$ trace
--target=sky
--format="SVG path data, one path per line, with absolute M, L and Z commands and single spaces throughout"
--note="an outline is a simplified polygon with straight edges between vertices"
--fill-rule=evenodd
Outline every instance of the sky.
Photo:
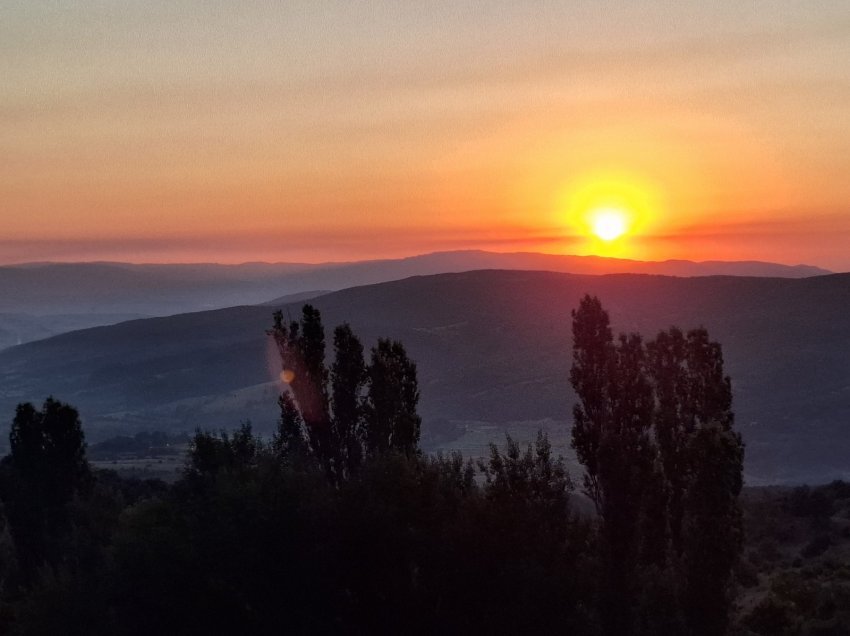
M 481 2 L 290 0 L 286 2 L 4 0 L 0 13 L 0 262 L 98 260 L 149 262 L 339 261 L 403 256 L 440 250 L 473 249 L 607 255 L 641 259 L 764 260 L 850 271 L 850 8 L 846 0 L 801 1 Z M 592 216 L 600 206 L 622 209 L 629 231 L 612 242 L 592 237 Z

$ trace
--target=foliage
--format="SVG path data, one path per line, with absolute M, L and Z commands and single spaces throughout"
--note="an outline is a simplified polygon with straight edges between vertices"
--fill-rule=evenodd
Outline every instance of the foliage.
M 793 618 L 793 611 L 788 604 L 784 603 L 773 597 L 767 597 L 752 610 L 742 622 L 752 633 L 767 636 L 780 636 L 798 633 L 799 629 Z
M 0 492 L 10 532 L 16 547 L 16 559 L 23 584 L 35 581 L 40 567 L 62 563 L 71 535 L 72 506 L 76 497 L 86 492 L 90 486 L 90 469 L 85 457 L 85 442 L 78 414 L 74 408 L 48 397 L 40 411 L 29 403 L 18 405 L 10 433 L 10 453 L 2 462 L 2 475 L 0 479 Z
M 281 418 L 275 444 L 291 461 L 311 456 L 320 465 L 332 483 L 339 484 L 357 474 L 365 456 L 395 451 L 409 456 L 418 453 L 421 419 L 417 413 L 419 394 L 415 364 L 408 357 L 401 342 L 380 339 L 371 352 L 370 365 L 365 364 L 362 345 L 347 323 L 334 330 L 334 360 L 330 369 L 325 366 L 325 335 L 319 311 L 310 305 L 304 305 L 300 321 L 284 325 L 281 311 L 274 313 L 274 324 L 269 333 L 274 339 L 281 357 L 284 378 L 289 390 L 280 397 Z
M 381 339 L 372 351 L 371 360 L 367 373 L 369 383 L 363 410 L 364 416 L 364 432 L 366 452 L 370 454 L 378 454 L 393 450 L 410 456 L 418 452 L 421 420 L 416 410 L 419 399 L 415 364 L 409 359 L 402 344 L 396 341 Z
M 245 472 L 255 467 L 263 450 L 263 442 L 253 435 L 250 423 L 245 423 L 231 436 L 226 430 L 217 435 L 198 430 L 192 442 L 186 472 L 189 479 L 214 478 L 224 472 Z
M 573 314 L 573 363 L 569 377 L 579 399 L 574 409 L 573 448 L 585 468 L 584 491 L 594 501 L 601 520 L 600 538 L 605 576 L 601 592 L 607 631 L 613 634 L 627 634 L 643 622 L 635 616 L 656 602 L 647 596 L 648 586 L 637 587 L 642 579 L 655 579 L 662 571 L 682 584 L 675 594 L 662 585 L 657 592 L 663 597 L 673 596 L 687 623 L 687 630 L 694 634 L 723 634 L 730 612 L 732 574 L 742 546 L 741 517 L 737 499 L 742 486 L 743 446 L 739 435 L 732 430 L 731 382 L 724 374 L 720 345 L 710 341 L 704 328 L 683 333 L 674 327 L 645 344 L 639 334 L 621 335 L 614 341 L 608 315 L 597 298 L 585 296 Z
M 332 363 L 326 367 L 325 335 L 318 310 L 305 305 L 301 320 L 285 326 L 278 312 L 273 330 L 289 389 L 280 396 L 281 418 L 275 437 L 265 442 L 246 423 L 233 432 L 195 432 L 183 475 L 174 485 L 126 480 L 111 471 L 91 471 L 76 410 L 49 399 L 41 411 L 21 404 L 14 422 L 10 455 L 1 462 L 0 482 L 7 533 L 0 527 L 0 631 L 27 634 L 67 632 L 116 635 L 240 633 L 433 633 L 438 632 L 616 634 L 722 634 L 728 628 L 733 575 L 743 539 L 739 501 L 743 448 L 732 426 L 731 391 L 719 348 L 702 329 L 684 333 L 672 328 L 648 343 L 635 334 L 614 338 L 600 301 L 586 297 L 573 315 L 574 363 L 570 378 L 578 394 L 573 445 L 586 470 L 582 486 L 599 513 L 588 518 L 574 513 L 572 480 L 544 434 L 524 448 L 511 437 L 476 463 L 456 454 L 432 457 L 420 454 L 417 371 L 401 343 L 380 339 L 366 360 L 361 343 L 347 324 L 334 330 Z M 843 581 L 821 581 L 823 573 L 840 580 L 843 570 L 831 557 L 843 541 L 826 516 L 824 553 L 811 559 L 821 572 L 806 579 L 786 573 L 768 575 L 750 560 L 750 594 L 760 595 L 736 625 L 744 634 L 811 626 L 841 629 L 847 590 Z M 769 505 L 774 514 L 823 515 L 840 509 L 848 491 L 838 483 Z M 787 551 L 781 544 L 771 567 L 778 567 Z

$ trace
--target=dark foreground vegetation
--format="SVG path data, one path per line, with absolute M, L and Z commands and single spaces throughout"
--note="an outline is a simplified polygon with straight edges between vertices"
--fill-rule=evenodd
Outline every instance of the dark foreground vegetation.
M 574 361 L 571 380 L 581 400 L 575 411 L 573 445 L 586 470 L 582 489 L 596 511 L 580 514 L 571 478 L 543 435 L 525 449 L 510 439 L 475 464 L 459 455 L 430 457 L 420 453 L 417 370 L 400 343 L 380 339 L 366 361 L 362 344 L 345 324 L 334 331 L 332 365 L 326 367 L 325 336 L 319 313 L 307 305 L 301 321 L 285 325 L 279 313 L 270 333 L 280 352 L 287 391 L 280 397 L 281 419 L 276 436 L 263 441 L 245 424 L 234 433 L 196 433 L 182 477 L 174 484 L 120 478 L 115 472 L 90 468 L 78 413 L 71 407 L 49 398 L 40 410 L 27 403 L 17 407 L 7 455 L 0 465 L 0 603 L 0 633 L 75 634 L 483 633 L 652 634 L 847 634 L 850 570 L 841 563 L 850 545 L 845 528 L 850 486 L 749 493 L 743 515 L 739 503 L 743 446 L 733 428 L 730 386 L 718 347 L 703 330 L 665 332 L 646 344 L 635 334 L 614 339 L 599 301 L 587 297 L 573 315 Z M 744 526 L 754 538 L 744 544 Z

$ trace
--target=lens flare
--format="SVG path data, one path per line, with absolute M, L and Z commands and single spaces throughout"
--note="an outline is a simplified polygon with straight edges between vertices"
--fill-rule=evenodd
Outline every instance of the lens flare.
M 284 369 L 280 374 L 280 378 L 283 383 L 287 384 L 291 384 L 295 377 L 295 372 L 289 369 Z

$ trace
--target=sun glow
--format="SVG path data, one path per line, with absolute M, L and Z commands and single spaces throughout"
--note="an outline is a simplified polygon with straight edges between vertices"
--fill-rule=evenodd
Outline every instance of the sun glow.
M 623 258 L 642 258 L 647 257 L 645 236 L 664 213 L 664 206 L 658 186 L 650 180 L 626 172 L 589 172 L 565 186 L 560 204 L 562 218 L 573 231 L 575 237 L 584 237 L 578 248 L 572 248 L 580 253 Z
M 593 233 L 604 241 L 612 241 L 623 235 L 628 229 L 626 213 L 623 210 L 615 208 L 603 208 L 593 213 L 593 219 L 592 223 Z

